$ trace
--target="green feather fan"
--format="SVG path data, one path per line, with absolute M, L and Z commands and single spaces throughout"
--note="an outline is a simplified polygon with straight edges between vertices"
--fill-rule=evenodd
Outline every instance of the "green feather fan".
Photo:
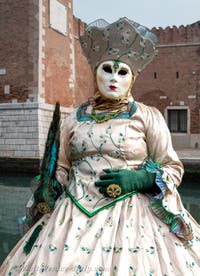
M 62 188 L 60 184 L 56 181 L 55 177 L 55 173 L 57 164 L 58 155 L 60 143 L 60 107 L 59 103 L 56 103 L 55 109 L 53 114 L 53 118 L 49 128 L 47 139 L 46 141 L 44 154 L 42 162 L 41 171 L 39 179 L 39 185 L 34 194 L 34 198 L 37 212 L 39 212 L 40 216 L 51 211 L 54 207 L 56 200 L 62 192 Z M 27 256 L 31 250 L 40 233 L 43 228 L 44 223 L 43 222 L 37 226 L 33 231 L 29 239 L 26 243 L 23 249 L 24 252 Z M 37 220 L 39 217 L 37 215 Z
M 55 179 L 55 174 L 60 142 L 60 107 L 59 103 L 56 103 L 52 121 L 50 125 L 46 142 L 44 154 L 41 168 L 40 181 L 38 189 L 34 192 L 34 197 L 37 209 L 42 214 L 50 212 L 54 208 L 55 202 L 59 195 L 59 190 L 60 186 Z

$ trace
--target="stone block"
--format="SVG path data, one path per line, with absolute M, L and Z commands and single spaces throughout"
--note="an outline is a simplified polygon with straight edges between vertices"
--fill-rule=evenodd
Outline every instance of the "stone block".
M 26 139 L 26 144 L 29 145 L 38 145 L 38 139 Z
M 10 145 L 23 145 L 27 142 L 26 141 L 25 139 L 6 139 L 5 142 L 5 144 Z
M 13 157 L 18 158 L 32 158 L 34 154 L 34 151 L 25 151 L 19 150 L 21 151 L 14 151 L 13 156 Z

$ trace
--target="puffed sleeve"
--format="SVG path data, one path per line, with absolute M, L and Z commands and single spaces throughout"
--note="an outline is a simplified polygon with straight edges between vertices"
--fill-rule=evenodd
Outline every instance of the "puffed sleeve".
M 58 181 L 60 183 L 65 186 L 67 186 L 70 166 L 69 146 L 69 139 L 71 130 L 70 129 L 71 122 L 70 120 L 70 116 L 64 120 L 64 121 L 61 126 L 60 141 L 60 146 L 58 158 L 56 173 L 56 178 Z
M 150 206 L 153 212 L 165 223 L 169 225 L 170 231 L 178 237 L 187 241 L 193 239 L 193 236 L 190 216 L 184 207 L 177 189 L 181 182 L 184 171 L 183 166 L 172 146 L 171 135 L 164 119 L 161 113 L 155 107 L 144 107 L 144 123 L 146 131 L 146 141 L 148 149 L 149 160 L 146 163 L 146 169 L 152 172 L 152 171 L 156 173 L 156 183 L 162 192 L 158 195 L 151 198 L 150 202 Z
M 166 184 L 168 189 L 172 192 L 175 188 L 179 186 L 181 182 L 184 170 L 183 171 L 183 166 L 172 146 L 171 136 L 168 128 L 164 119 L 162 115 L 156 108 L 152 107 L 148 107 L 146 113 L 147 118 L 146 123 L 146 136 L 148 151 L 150 157 L 153 161 L 157 162 L 162 165 L 163 171 L 163 176 L 162 174 L 163 179 Z

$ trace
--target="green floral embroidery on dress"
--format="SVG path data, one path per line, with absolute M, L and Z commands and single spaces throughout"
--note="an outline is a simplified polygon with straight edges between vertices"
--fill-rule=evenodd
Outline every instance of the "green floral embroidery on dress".
M 95 122 L 83 123 L 83 130 L 88 139 L 87 138 L 79 143 L 78 144 L 79 139 L 75 135 L 70 141 L 70 153 L 72 164 L 70 171 L 70 182 L 69 186 L 66 190 L 67 194 L 77 206 L 82 211 L 87 215 L 91 217 L 102 210 L 109 207 L 126 198 L 132 196 L 136 192 L 127 194 L 125 197 L 119 197 L 115 200 L 110 201 L 103 196 L 100 197 L 94 193 L 92 195 L 87 191 L 90 191 L 90 186 L 94 185 L 95 181 L 97 181 L 97 175 L 96 166 L 98 169 L 98 163 L 103 164 L 105 168 L 112 168 L 113 165 L 111 164 L 110 157 L 117 159 L 122 157 L 124 153 L 121 148 L 125 141 L 125 131 L 120 130 L 117 133 L 115 128 L 108 123 L 103 131 L 98 135 L 95 128 L 97 125 Z M 88 170 L 88 179 L 80 179 L 79 176 L 81 170 Z M 71 188 L 75 182 L 76 184 L 76 195 L 74 195 L 75 191 Z M 89 206 L 89 210 L 84 207 L 83 203 Z M 112 148 L 108 152 L 106 147 Z M 84 125 L 87 124 L 88 128 L 86 130 Z M 88 150 L 89 154 L 86 154 Z M 107 154 L 104 154 L 106 150 Z M 80 132 L 81 135 L 81 129 Z
M 59 225 L 62 225 L 65 219 L 68 206 L 68 201 L 65 205 L 64 211 L 62 217 L 59 221 Z
M 136 276 L 136 272 L 134 271 L 134 267 L 133 266 L 129 266 L 130 275 L 135 276 Z
M 108 218 L 106 222 L 106 225 L 110 227 L 114 226 L 113 225 L 112 217 L 111 216 L 109 217 Z
M 103 227 L 101 228 L 100 229 L 95 235 L 96 240 L 97 239 L 101 237 L 103 231 Z
M 97 267 L 96 269 L 95 276 L 102 276 L 103 275 L 103 271 L 106 270 L 102 267 Z
M 117 253 L 121 253 L 122 249 L 122 247 L 114 247 L 113 251 L 115 252 L 113 253 L 119 254 Z
M 83 266 L 79 264 L 79 266 L 78 264 L 75 268 L 75 272 L 76 274 L 74 275 L 79 275 L 80 273 L 84 271 L 84 267 Z
M 83 232 L 81 228 L 79 227 L 77 227 L 77 231 L 75 237 L 76 239 L 80 239 L 82 235 Z
M 44 263 L 42 263 L 42 265 L 40 269 L 41 274 L 42 273 L 46 271 L 47 269 L 47 265 Z
M 93 224 L 93 220 L 89 219 L 88 219 L 86 223 L 88 228 L 90 228 Z
M 149 274 L 149 276 L 153 276 L 153 273 L 156 272 L 152 269 L 150 269 Z
M 141 247 L 137 246 L 133 248 L 128 248 L 128 250 L 132 253 L 139 253 L 137 252 L 141 249 L 139 248 Z
M 89 194 L 85 194 L 84 198 L 86 199 L 84 200 L 91 202 L 92 200 L 92 196 Z
M 114 152 L 109 153 L 109 157 L 110 156 L 117 158 L 120 158 L 122 155 L 121 148 L 120 150 L 121 145 L 125 140 L 125 136 L 123 133 L 119 133 L 118 136 L 117 145 L 114 141 L 112 135 L 112 127 L 110 124 L 105 131 L 106 133 L 106 135 L 102 134 L 99 136 L 99 145 L 95 145 L 93 138 L 94 134 L 94 130 L 95 124 L 91 124 L 90 128 L 87 134 L 90 141 L 94 148 L 96 149 L 97 153 L 96 155 L 90 157 L 98 161 L 99 161 L 103 159 L 108 162 L 109 167 L 113 168 L 109 161 L 102 152 L 102 150 L 105 144 L 108 143 L 108 137 L 112 144 L 116 149 L 116 151 Z
M 112 247 L 110 246 L 108 247 L 102 247 L 102 250 L 107 253 L 110 253 L 112 251 Z
M 120 158 L 123 154 L 121 150 L 121 145 L 124 141 L 125 143 L 125 136 L 122 132 L 118 133 L 118 138 L 117 142 L 118 143 L 114 142 L 112 135 L 112 127 L 110 124 L 109 126 L 106 130 L 106 134 L 108 134 L 110 138 L 110 140 L 116 149 L 116 151 L 114 152 L 109 153 L 109 156 L 117 158 Z
M 116 276 L 117 275 L 117 271 L 118 269 L 116 265 L 113 267 L 113 276 Z
M 57 249 L 57 247 L 51 244 L 50 243 L 49 248 L 51 252 L 55 252 Z
M 68 244 L 64 244 L 64 250 L 67 251 L 69 250 L 69 248 Z
M 131 228 L 134 227 L 133 222 L 133 218 L 131 218 L 128 225 L 127 223 L 126 226 L 127 228 Z
M 146 249 L 146 252 L 151 254 L 155 254 L 155 247 L 154 246 L 150 246 L 150 247 Z
M 178 247 L 183 247 L 183 244 L 180 242 L 175 242 L 175 245 Z
M 188 263 L 190 262 L 186 261 L 186 267 L 189 268 L 193 268 L 195 266 L 195 262 Z
M 159 224 L 158 227 L 157 231 L 160 232 L 162 228 L 161 224 L 160 226 Z
M 81 251 L 86 252 L 84 253 L 90 254 L 91 252 L 91 250 L 89 248 L 85 247 L 81 247 Z

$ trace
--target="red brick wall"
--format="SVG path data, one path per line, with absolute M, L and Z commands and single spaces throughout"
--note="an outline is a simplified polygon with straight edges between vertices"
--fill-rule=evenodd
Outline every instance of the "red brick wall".
M 38 32 L 38 24 L 37 20 L 33 15 L 38 12 L 38 6 L 34 4 L 32 0 L 18 0 L 12 1 L 2 0 L 0 4 L 0 35 L 1 39 L 0 56 L 0 68 L 6 68 L 6 75 L 0 76 L 0 103 L 5 103 L 9 102 L 13 99 L 19 102 L 25 102 L 28 98 L 31 102 L 34 97 L 32 92 L 35 92 L 34 87 L 37 87 L 37 82 L 34 71 L 35 65 L 35 53 L 37 56 L 37 51 L 38 47 L 35 47 L 35 42 L 37 46 L 38 36 L 34 34 Z M 10 85 L 10 94 L 4 94 L 4 85 Z
M 74 17 L 74 28 L 75 48 L 75 63 L 76 79 L 75 92 L 76 104 L 79 104 L 85 101 L 89 98 L 93 96 L 93 74 L 87 60 L 82 51 L 82 49 L 79 40 L 79 35 L 83 33 L 84 32 L 85 24 L 78 19 Z
M 66 37 L 49 27 L 49 1 L 42 0 L 42 2 L 29 0 L 18 0 L 12 1 L 2 0 L 0 4 L 0 14 L 1 22 L 0 35 L 1 39 L 0 58 L 0 68 L 6 68 L 6 75 L 0 77 L 0 103 L 6 103 L 16 99 L 18 102 L 37 101 L 38 88 L 41 99 L 46 103 L 53 104 L 58 101 L 65 107 L 76 106 L 88 98 L 93 95 L 93 77 L 86 59 L 83 54 L 78 38 L 80 33 L 84 31 L 85 24 L 73 16 L 73 7 L 72 0 L 58 0 L 68 8 L 68 21 L 67 25 L 68 33 Z M 158 43 L 159 55 L 142 73 L 137 79 L 133 89 L 133 94 L 136 100 L 152 105 L 157 106 L 163 114 L 167 106 L 178 106 L 183 105 L 189 107 L 191 114 L 191 133 L 200 133 L 200 127 L 199 116 L 200 94 L 200 21 L 192 25 L 162 29 L 153 28 L 152 31 L 158 36 Z M 4 94 L 4 85 L 11 85 L 10 94 Z M 38 75 L 42 72 L 42 87 L 38 86 Z M 39 55 L 39 50 L 42 42 L 42 56 Z M 38 4 L 33 3 L 43 3 L 39 10 Z M 42 19 L 38 16 L 42 11 Z M 196 96 L 196 98 L 188 98 L 188 96 Z M 39 61 L 43 70 L 39 71 L 40 66 Z M 178 71 L 179 78 L 175 77 Z M 154 79 L 154 73 L 158 75 Z M 38 28 L 42 25 L 42 29 Z M 42 38 L 40 42 L 39 36 Z M 166 97 L 164 100 L 162 96 Z
M 0 69 L 6 69 L 6 75 L 0 76 L 0 103 L 8 103 L 14 100 L 18 102 L 37 101 L 38 92 L 45 103 L 53 104 L 59 100 L 61 105 L 66 107 L 75 106 L 88 99 L 93 93 L 93 84 L 91 71 L 86 59 L 83 55 L 78 38 L 80 33 L 84 30 L 85 24 L 73 16 L 73 6 L 71 0 L 59 0 L 59 2 L 65 5 L 68 11 L 67 17 L 68 17 L 67 27 L 68 33 L 66 37 L 50 27 L 49 23 L 49 1 L 43 0 L 40 7 L 31 0 L 20 0 L 12 1 L 2 0 L 0 4 L 0 14 L 1 22 L 0 35 L 1 39 L 0 58 Z M 74 65 L 74 87 L 70 87 L 69 80 Z M 4 85 L 10 85 L 10 94 L 4 94 Z M 42 89 L 38 84 L 38 76 L 40 72 L 42 76 Z M 39 47 L 43 47 L 41 57 L 39 54 Z M 41 62 L 42 69 L 39 73 L 39 62 Z M 43 13 L 40 19 L 39 13 Z M 71 59 L 74 54 L 74 61 Z M 72 51 L 72 47 L 74 47 L 74 53 Z M 42 38 L 39 42 L 39 36 Z M 41 23 L 41 28 L 38 27 Z
M 199 77 L 200 53 L 200 26 L 198 23 L 187 27 L 180 27 L 180 29 L 174 28 L 172 29 L 168 28 L 164 30 L 160 29 L 159 30 L 153 29 L 158 38 L 158 47 L 159 53 L 155 60 L 144 70 L 138 78 L 133 88 L 133 94 L 136 100 L 141 101 L 149 105 L 157 106 L 163 114 L 165 109 L 168 106 L 179 106 L 181 105 L 188 106 L 191 111 L 191 133 L 200 133 L 199 110 L 200 103 L 197 96 L 200 92 Z M 191 99 L 187 96 L 196 96 L 196 98 Z M 160 99 L 160 96 L 166 96 L 166 99 Z M 154 73 L 157 73 L 157 79 L 154 78 Z M 176 75 L 178 71 L 179 76 L 177 79 Z
M 63 0 L 58 1 L 63 4 L 67 7 L 68 16 L 67 28 L 68 34 L 66 36 L 58 32 L 50 27 L 49 14 L 49 1 L 42 0 L 43 4 L 45 8 L 45 12 L 42 13 L 43 19 L 43 25 L 44 33 L 42 39 L 44 44 L 43 48 L 44 54 L 44 58 L 42 59 L 44 79 L 44 83 L 41 84 L 44 86 L 45 95 L 40 95 L 45 98 L 45 103 L 53 104 L 58 100 L 62 106 L 70 106 L 73 104 L 72 99 L 72 92 L 69 87 L 70 64 L 70 59 L 69 55 L 70 49 L 70 37 L 71 31 L 70 24 L 72 24 L 72 13 L 68 6 L 71 1 Z
M 184 27 L 177 28 L 177 27 L 163 29 L 161 28 L 152 30 L 158 38 L 158 47 L 159 53 L 157 57 L 141 74 L 137 79 L 132 91 L 134 98 L 147 104 L 155 106 L 164 114 L 165 110 L 167 106 L 179 106 L 181 105 L 189 107 L 190 111 L 190 133 L 200 133 L 200 118 L 199 114 L 200 98 L 200 75 L 199 71 L 200 57 L 200 25 L 198 21 L 197 23 Z M 93 94 L 92 75 L 89 71 L 89 67 L 86 60 L 82 54 L 78 40 L 76 40 L 76 93 L 76 100 L 78 97 L 81 101 L 86 96 L 85 92 L 88 91 L 88 96 Z M 74 24 L 75 36 L 79 32 L 83 32 L 84 28 L 84 24 L 75 18 Z M 188 96 L 196 96 L 196 98 L 188 98 Z M 158 76 L 155 80 L 154 73 Z M 83 97 L 81 93 L 84 93 Z
M 68 15 L 67 13 L 68 21 L 67 26 L 68 32 L 67 37 L 60 33 L 49 27 L 49 5 L 49 1 L 42 1 L 46 11 L 43 15 L 44 22 L 43 26 L 46 34 L 42 36 L 45 44 L 44 53 L 45 58 L 42 61 L 44 68 L 43 75 L 44 73 L 44 81 L 43 85 L 46 94 L 41 96 L 45 98 L 45 102 L 54 104 L 57 100 L 60 102 L 62 106 L 77 106 L 91 96 L 92 86 L 91 75 L 90 68 L 85 57 L 83 55 L 78 38 L 80 33 L 84 30 L 85 24 L 78 19 L 74 18 L 73 13 L 72 1 L 60 0 L 60 2 L 66 6 L 68 10 Z M 71 75 L 74 82 L 74 87 L 70 86 L 69 79 Z M 74 47 L 74 52 L 72 51 L 72 47 Z

